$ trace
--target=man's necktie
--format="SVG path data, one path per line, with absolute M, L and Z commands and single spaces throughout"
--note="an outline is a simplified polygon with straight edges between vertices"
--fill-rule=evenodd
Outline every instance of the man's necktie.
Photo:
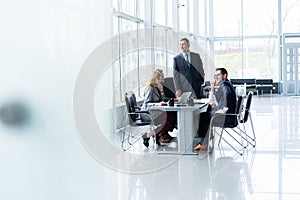
M 190 67 L 189 56 L 189 54 L 186 54 L 186 62 L 188 66 L 189 67 Z

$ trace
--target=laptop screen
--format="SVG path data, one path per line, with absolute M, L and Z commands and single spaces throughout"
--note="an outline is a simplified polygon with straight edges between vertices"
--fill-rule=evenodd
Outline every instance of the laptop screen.
M 187 103 L 190 96 L 191 96 L 192 92 L 185 92 L 181 95 L 179 103 L 184 104 L 186 104 Z

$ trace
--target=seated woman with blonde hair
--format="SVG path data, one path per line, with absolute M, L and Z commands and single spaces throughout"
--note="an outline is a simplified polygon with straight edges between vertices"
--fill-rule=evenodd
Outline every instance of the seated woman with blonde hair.
M 175 112 L 153 111 L 151 111 L 151 115 L 153 119 L 154 124 L 158 126 L 155 130 L 144 134 L 143 137 L 143 143 L 147 148 L 149 145 L 149 141 L 151 136 L 156 135 L 156 144 L 160 145 L 160 141 L 163 142 L 170 142 L 171 138 L 167 137 L 168 135 L 168 131 L 172 131 L 175 127 L 177 122 L 177 117 Z M 148 110 L 149 105 L 153 105 L 154 102 L 157 105 L 167 105 L 166 101 L 168 100 L 165 96 L 163 92 L 163 87 L 161 83 L 164 81 L 164 75 L 162 70 L 156 69 L 152 74 L 144 89 L 144 101 L 142 106 L 142 110 Z M 151 119 L 146 115 L 141 115 L 144 121 L 148 121 Z

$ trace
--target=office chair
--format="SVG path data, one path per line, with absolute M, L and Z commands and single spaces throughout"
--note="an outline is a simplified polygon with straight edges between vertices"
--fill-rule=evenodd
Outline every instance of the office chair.
M 245 135 L 247 143 L 253 146 L 254 148 L 256 145 L 256 138 L 253 123 L 250 110 L 252 99 L 253 92 L 251 91 L 250 91 L 247 96 L 246 104 L 244 108 L 243 106 L 243 115 L 241 119 L 240 118 L 240 123 L 244 124 L 243 125 L 244 130 L 241 130 Z M 249 118 L 252 132 L 252 136 L 248 135 L 245 127 L 245 124 L 248 120 Z M 250 141 L 248 139 L 249 137 Z
M 131 97 L 131 102 L 130 102 L 136 111 L 137 110 L 141 110 L 141 107 L 137 105 L 136 97 L 134 92 L 129 92 L 126 94 L 131 95 L 130 99 Z
M 163 89 L 164 93 L 167 99 L 168 98 L 176 98 L 175 92 L 176 94 L 175 87 L 173 77 L 166 77 L 164 81 L 165 82 L 161 84 L 164 86 Z
M 126 134 L 126 130 L 123 131 L 122 142 L 121 146 L 124 151 L 128 150 L 132 145 L 135 142 L 131 142 L 131 140 L 129 140 L 135 136 L 132 133 L 132 128 L 135 127 L 142 127 L 147 126 L 152 130 L 154 130 L 154 125 L 153 120 L 149 112 L 140 110 L 140 107 L 137 106 L 136 98 L 134 93 L 132 92 L 126 92 L 125 95 L 126 113 L 128 117 L 129 133 L 128 131 L 127 138 L 127 142 L 129 146 L 130 147 L 126 148 L 125 149 L 124 144 L 126 140 L 125 136 Z M 140 115 L 142 113 L 148 116 L 150 120 L 151 121 L 143 121 L 143 120 Z
M 210 132 L 208 138 L 209 144 L 207 149 L 208 153 L 211 151 L 210 147 L 213 148 L 215 135 L 216 134 L 220 137 L 218 142 L 218 146 L 220 146 L 221 140 L 222 140 L 226 143 L 235 151 L 241 155 L 242 155 L 244 150 L 247 146 L 244 145 L 244 141 L 247 140 L 247 137 L 243 136 L 244 133 L 241 128 L 239 123 L 242 119 L 243 104 L 245 97 L 243 96 L 239 96 L 237 102 L 235 113 L 219 113 L 212 117 L 210 122 L 210 126 L 209 128 Z M 229 137 L 229 139 L 224 137 L 224 131 L 226 132 Z M 241 148 L 240 150 L 237 148 L 235 144 L 238 144 Z M 217 128 L 221 128 L 220 132 L 217 131 Z M 232 132 L 228 131 L 232 129 Z

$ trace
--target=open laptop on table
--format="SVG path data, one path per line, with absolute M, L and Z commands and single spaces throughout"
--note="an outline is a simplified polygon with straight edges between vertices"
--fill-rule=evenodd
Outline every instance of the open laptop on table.
M 190 97 L 192 93 L 193 92 L 185 92 L 181 95 L 180 100 L 175 104 L 180 105 L 187 104 Z

